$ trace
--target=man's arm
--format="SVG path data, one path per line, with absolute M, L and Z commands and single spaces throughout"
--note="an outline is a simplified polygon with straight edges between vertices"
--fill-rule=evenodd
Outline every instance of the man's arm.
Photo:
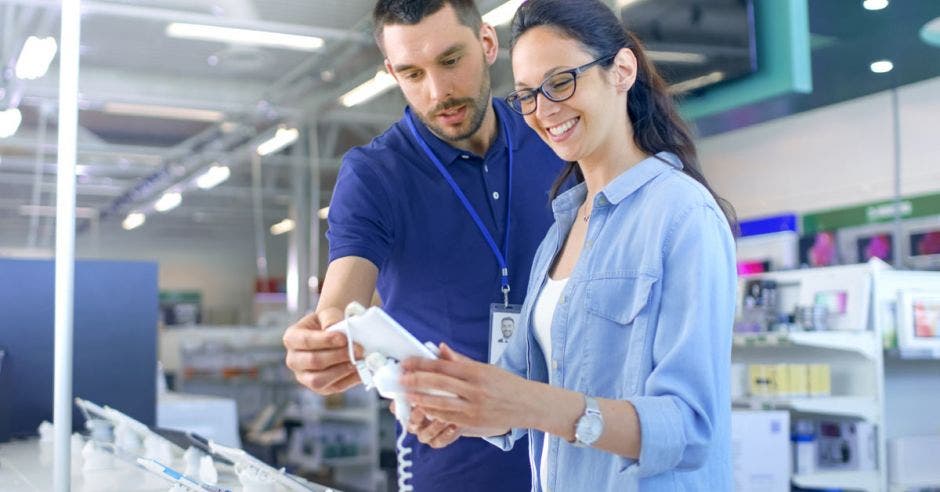
M 361 257 L 350 256 L 337 259 L 329 263 L 316 313 L 309 314 L 287 329 L 282 340 L 287 350 L 286 364 L 293 371 L 297 381 L 319 394 L 326 395 L 341 392 L 359 383 L 359 378 L 354 367 L 349 361 L 346 337 L 343 333 L 323 331 L 328 327 L 343 319 L 345 307 L 351 302 L 356 301 L 367 306 L 375 289 L 379 269 L 370 261 Z M 357 357 L 362 357 L 361 351 L 357 348 Z

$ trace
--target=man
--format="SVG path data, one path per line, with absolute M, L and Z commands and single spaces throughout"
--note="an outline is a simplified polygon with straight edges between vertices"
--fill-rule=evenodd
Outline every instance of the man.
M 374 10 L 375 39 L 386 58 L 385 67 L 396 79 L 409 105 L 403 118 L 368 145 L 350 150 L 344 157 L 330 207 L 329 222 L 330 260 L 316 313 L 309 315 L 287 330 L 283 341 L 288 350 L 287 363 L 300 383 L 321 394 L 339 393 L 359 383 L 358 375 L 348 360 L 345 335 L 322 330 L 342 319 L 345 306 L 353 300 L 367 305 L 376 286 L 387 312 L 422 341 L 443 342 L 479 361 L 488 361 L 492 313 L 504 314 L 524 299 L 533 254 L 552 221 L 547 192 L 563 164 L 504 102 L 491 99 L 489 68 L 497 59 L 498 43 L 494 29 L 484 23 L 471 0 L 380 0 Z M 456 439 L 457 432 L 414 411 L 408 428 L 420 441 L 409 435 L 406 443 L 413 451 L 412 483 L 417 490 L 527 490 L 530 486 L 527 445 L 506 454 L 480 439 L 463 439 L 442 450 Z
M 500 329 L 502 333 L 502 337 L 497 341 L 500 343 L 508 343 L 510 338 L 513 333 L 515 323 L 513 319 L 514 318 L 506 317 L 501 320 L 501 324 Z

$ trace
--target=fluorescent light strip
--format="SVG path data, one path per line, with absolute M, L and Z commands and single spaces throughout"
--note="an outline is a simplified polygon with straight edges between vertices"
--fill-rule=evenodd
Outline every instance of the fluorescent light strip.
M 20 215 L 25 216 L 31 216 L 33 215 L 45 217 L 56 217 L 56 206 L 36 205 L 21 205 L 19 208 Z M 75 216 L 78 218 L 89 219 L 98 218 L 98 212 L 95 208 L 85 207 L 75 207 Z
M 870 70 L 875 73 L 880 74 L 890 72 L 893 68 L 893 63 L 889 60 L 881 60 L 870 63 Z
M 121 115 L 150 117 L 157 118 L 208 122 L 221 122 L 224 118 L 224 114 L 218 111 L 169 106 L 161 106 L 141 104 L 110 102 L 103 105 L 102 109 L 105 113 Z
M 674 63 L 701 64 L 707 62 L 707 57 L 699 53 L 668 51 L 646 50 L 645 52 L 649 58 L 657 62 Z
M 134 212 L 127 215 L 127 216 L 122 223 L 122 227 L 126 230 L 132 230 L 144 224 L 146 220 L 145 214 L 138 212 Z
M 22 114 L 18 108 L 10 108 L 4 111 L 0 111 L 0 138 L 7 138 L 13 136 L 17 131 L 22 121 Z
M 257 150 L 258 154 L 262 156 L 266 156 L 277 152 L 294 143 L 299 136 L 299 130 L 295 128 L 290 128 L 280 127 L 272 138 L 258 145 Z
M 721 81 L 725 78 L 725 73 L 721 71 L 715 71 L 706 75 L 680 82 L 669 86 L 669 92 L 675 94 L 689 91 L 714 83 Z
M 289 34 L 209 25 L 181 23 L 171 23 L 167 27 L 165 32 L 167 36 L 175 38 L 267 47 L 280 48 L 311 52 L 319 50 L 324 44 L 324 40 L 318 37 Z
M 617 0 L 617 5 L 619 8 L 623 8 L 635 3 L 636 3 L 643 0 Z
M 270 227 L 270 231 L 272 235 L 279 235 L 288 232 L 292 231 L 295 227 L 294 221 L 288 218 L 284 218 L 281 222 L 274 224 Z
M 18 58 L 15 68 L 15 73 L 18 79 L 33 80 L 43 77 L 47 72 L 50 65 L 56 54 L 58 47 L 55 38 L 51 37 L 39 38 L 35 36 L 29 36 L 26 41 Z
M 207 190 L 213 188 L 228 179 L 231 173 L 229 168 L 230 167 L 216 164 L 211 167 L 196 179 L 196 185 L 201 189 Z
M 168 192 L 163 194 L 159 200 L 154 205 L 154 209 L 162 213 L 170 211 L 180 205 L 181 201 L 181 194 L 177 192 Z
M 345 107 L 352 107 L 369 101 L 387 91 L 397 85 L 397 82 L 393 76 L 384 70 L 379 70 L 373 78 L 356 87 L 340 97 L 339 102 Z
M 512 0 L 506 2 L 490 11 L 482 16 L 484 22 L 493 26 L 501 25 L 510 22 L 518 9 L 524 2 L 526 0 Z

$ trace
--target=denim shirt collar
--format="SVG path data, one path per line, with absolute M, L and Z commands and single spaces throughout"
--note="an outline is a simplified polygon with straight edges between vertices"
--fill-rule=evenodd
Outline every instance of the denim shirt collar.
M 596 195 L 594 206 L 616 205 L 666 170 L 673 169 L 681 170 L 683 166 L 680 160 L 674 153 L 662 151 L 641 161 L 614 179 L 602 190 Z M 586 183 L 582 182 L 555 198 L 552 202 L 552 207 L 556 220 L 575 214 L 577 209 L 584 201 L 587 195 Z

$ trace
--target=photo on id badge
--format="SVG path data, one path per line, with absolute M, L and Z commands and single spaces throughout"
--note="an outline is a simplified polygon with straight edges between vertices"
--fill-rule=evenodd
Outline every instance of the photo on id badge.
M 521 311 L 521 306 L 512 304 L 508 305 L 498 303 L 491 305 L 490 315 L 489 360 L 489 364 L 495 364 L 505 349 L 508 345 L 509 341 L 515 334 L 518 328 L 519 319 Z

